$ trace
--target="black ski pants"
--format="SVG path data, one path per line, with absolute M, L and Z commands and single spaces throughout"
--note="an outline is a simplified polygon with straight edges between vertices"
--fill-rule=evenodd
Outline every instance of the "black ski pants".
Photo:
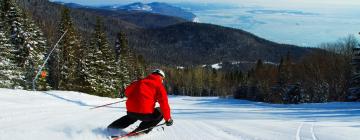
M 108 128 L 112 128 L 123 129 L 134 123 L 139 120 L 142 121 L 138 127 L 132 132 L 135 132 L 140 131 L 145 129 L 149 130 L 143 131 L 146 133 L 150 132 L 152 129 L 148 129 L 148 127 L 149 128 L 155 126 L 163 119 L 163 116 L 159 107 L 155 108 L 153 113 L 151 114 L 144 114 L 129 112 L 126 113 L 128 114 L 111 123 L 108 127 Z

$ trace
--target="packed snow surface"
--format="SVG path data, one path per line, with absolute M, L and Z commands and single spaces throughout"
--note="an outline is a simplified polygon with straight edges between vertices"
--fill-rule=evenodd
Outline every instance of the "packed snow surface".
M 275 105 L 241 100 L 225 99 L 220 99 L 216 97 L 196 97 L 170 96 L 169 100 L 172 110 L 172 116 L 174 120 L 174 125 L 170 127 L 158 128 L 147 135 L 128 139 L 155 140 L 265 140 L 345 140 L 358 139 L 360 136 L 360 103 L 337 103 L 315 104 L 287 105 Z M 0 89 L 0 140 L 73 140 L 106 140 L 107 133 L 106 126 L 115 120 L 124 115 L 126 111 L 124 103 L 121 103 L 102 108 L 94 109 L 89 109 L 92 107 L 121 100 L 93 96 L 82 93 L 65 91 L 58 91 L 36 92 L 20 90 Z M 123 131 L 131 131 L 140 123 L 138 122 Z

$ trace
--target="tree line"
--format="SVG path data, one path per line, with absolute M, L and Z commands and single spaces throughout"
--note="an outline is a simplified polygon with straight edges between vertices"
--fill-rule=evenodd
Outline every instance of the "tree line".
M 4 88 L 27 89 L 31 88 L 33 79 L 38 70 L 38 66 L 42 63 L 45 56 L 47 42 L 43 35 L 41 31 L 34 23 L 29 16 L 24 13 L 12 2 L 8 0 L 1 0 L 0 5 L 0 47 L 0 88 Z M 43 89 L 47 87 L 46 79 L 41 78 L 36 81 L 38 83 L 37 88 Z
M 100 17 L 97 17 L 96 24 L 92 34 L 90 40 L 86 40 L 78 35 L 70 16 L 70 10 L 64 7 L 62 12 L 58 30 L 59 36 L 65 34 L 64 38 L 59 43 L 58 49 L 56 50 L 54 55 L 51 56 L 51 60 L 48 67 L 49 69 L 49 75 L 48 80 L 51 87 L 62 90 L 73 90 L 101 96 L 114 97 L 123 96 L 123 89 L 134 80 L 144 75 L 144 61 L 142 57 L 137 55 L 129 48 L 127 38 L 124 32 L 119 32 L 116 37 L 116 41 L 114 46 L 110 46 L 104 30 L 104 26 Z M 88 44 L 84 42 L 89 42 Z
M 95 27 L 90 38 L 81 38 L 73 24 L 73 21 L 70 16 L 70 10 L 64 7 L 57 27 L 58 38 L 62 37 L 59 41 L 57 47 L 53 52 L 50 57 L 49 63 L 47 63 L 42 71 L 39 69 L 52 48 L 48 44 L 41 31 L 33 22 L 30 15 L 19 9 L 15 2 L 11 0 L 1 0 L 0 43 L 1 54 L 0 61 L 0 88 L 32 89 L 32 82 L 36 74 L 41 73 L 42 76 L 36 81 L 36 90 L 47 90 L 51 89 L 60 90 L 68 90 L 79 91 L 101 96 L 118 97 L 122 90 L 132 81 L 144 75 L 144 59 L 136 54 L 129 48 L 126 35 L 122 32 L 119 32 L 116 37 L 115 46 L 110 46 L 104 31 L 104 26 L 100 17 L 98 17 Z
M 24 12 L 11 0 L 1 0 L 0 41 L 0 88 L 31 89 L 35 75 L 41 73 L 41 77 L 35 81 L 37 90 L 68 90 L 79 91 L 95 95 L 113 97 L 123 96 L 124 88 L 133 81 L 142 77 L 154 67 L 147 64 L 142 56 L 135 53 L 129 45 L 127 35 L 123 32 L 118 32 L 114 43 L 109 42 L 104 30 L 105 26 L 99 16 L 96 21 L 95 26 L 89 38 L 82 37 L 76 29 L 70 16 L 71 11 L 64 6 L 57 27 L 56 38 L 63 36 L 50 58 L 49 62 L 41 72 L 39 69 L 52 48 L 47 41 L 39 27 L 35 25 L 30 15 Z M 359 95 L 355 92 L 349 93 L 349 88 L 355 91 L 359 87 L 353 77 L 352 64 L 353 49 L 357 46 L 358 42 L 352 35 L 337 42 L 324 44 L 319 46 L 322 50 L 311 53 L 298 60 L 293 59 L 291 52 L 282 57 L 279 64 L 268 63 L 263 60 L 259 59 L 249 71 L 234 66 L 229 62 L 222 62 L 223 68 L 218 70 L 207 66 L 196 66 L 183 68 L 160 65 L 167 73 L 165 85 L 170 94 L 193 96 L 220 96 L 225 97 L 232 96 L 236 98 L 275 103 L 295 103 L 336 101 L 359 100 Z
M 234 69 L 226 70 L 224 62 L 222 69 L 218 70 L 208 67 L 200 66 L 184 68 L 172 67 L 167 67 L 166 69 L 169 76 L 167 79 L 167 87 L 170 92 L 177 95 L 198 96 L 234 96 L 235 98 L 274 103 L 299 103 L 318 102 L 341 101 L 350 101 L 349 88 L 351 87 L 352 75 L 352 67 L 351 62 L 353 54 L 353 49 L 357 47 L 358 43 L 354 36 L 350 36 L 333 43 L 327 43 L 319 46 L 323 50 L 314 52 L 305 56 L 302 59 L 294 61 L 290 53 L 282 57 L 279 64 L 275 64 L 267 63 L 262 60 L 258 60 L 250 70 L 246 71 L 239 69 Z M 360 100 L 359 96 L 351 100 Z

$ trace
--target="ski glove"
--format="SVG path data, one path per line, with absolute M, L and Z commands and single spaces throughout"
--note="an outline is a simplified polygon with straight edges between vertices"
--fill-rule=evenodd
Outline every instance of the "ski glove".
M 171 126 L 173 124 L 173 120 L 171 119 L 169 119 L 169 120 L 165 122 L 166 126 Z

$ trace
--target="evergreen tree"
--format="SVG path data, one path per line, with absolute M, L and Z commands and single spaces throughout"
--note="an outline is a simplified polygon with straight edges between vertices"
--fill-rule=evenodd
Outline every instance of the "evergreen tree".
M 130 54 L 128 46 L 128 43 L 125 35 L 123 32 L 119 32 L 121 33 L 118 33 L 116 42 L 115 43 L 115 47 L 117 55 L 117 65 L 116 63 L 117 69 L 117 76 L 116 74 L 117 80 L 117 89 L 119 90 L 120 96 L 120 97 L 124 97 L 125 96 L 124 93 L 125 88 L 131 81 L 130 77 L 130 73 L 129 68 L 131 67 L 129 64 L 129 58 Z
M 23 88 L 23 80 L 24 76 L 22 69 L 18 67 L 14 60 L 15 55 L 12 53 L 14 52 L 12 44 L 11 44 L 8 36 L 10 36 L 2 29 L 5 29 L 5 26 L 1 19 L 0 24 L 0 88 Z
M 59 43 L 58 49 L 57 51 L 57 55 L 54 61 L 58 61 L 54 64 L 57 65 L 54 67 L 55 71 L 55 77 L 58 78 L 58 85 L 60 89 L 67 90 L 74 90 L 76 86 L 75 82 L 78 76 L 76 72 L 79 61 L 80 63 L 78 54 L 81 49 L 80 42 L 77 36 L 77 34 L 70 16 L 70 11 L 68 8 L 64 8 L 64 9 L 61 15 L 61 20 L 59 26 L 59 36 L 63 35 L 66 31 L 66 35 L 63 38 Z
M 74 90 L 82 91 L 86 91 L 86 89 L 88 86 L 88 84 L 85 79 L 86 75 L 86 61 L 85 59 L 86 55 L 86 51 L 84 47 L 80 47 L 75 51 L 75 55 L 73 56 L 77 56 L 75 58 L 75 75 L 76 73 L 74 80 Z M 82 43 L 80 44 L 84 44 L 86 43 Z
M 9 2 L 5 5 L 10 7 L 6 8 L 3 9 L 8 9 L 8 11 L 2 11 L 6 13 L 5 15 L 5 19 L 3 20 L 7 21 L 8 25 L 10 26 L 9 30 L 10 36 L 10 42 L 13 46 L 15 51 L 14 52 L 15 56 L 14 60 L 15 60 L 19 67 L 24 67 L 27 55 L 28 55 L 28 47 L 27 49 L 25 45 L 24 47 L 25 36 L 26 34 L 24 30 L 24 20 L 21 16 L 20 10 L 9 0 L 4 0 Z
M 18 73 L 22 73 L 21 75 L 21 79 L 17 78 L 17 82 L 22 88 L 29 89 L 31 88 L 33 78 L 34 78 L 37 71 L 43 60 L 45 52 L 46 42 L 40 30 L 27 15 L 18 8 L 15 3 L 9 0 L 3 0 L 2 5 L 1 12 L 6 14 L 2 14 L 1 18 L 3 18 L 3 29 L 7 30 L 8 33 L 10 33 L 10 38 L 8 41 L 11 45 L 10 52 L 13 56 L 8 58 L 12 59 L 13 62 L 17 65 L 17 69 Z
M 100 41 L 99 44 L 99 48 L 102 53 L 102 55 L 100 55 L 100 58 L 103 63 L 100 64 L 102 65 L 99 65 L 100 70 L 102 70 L 102 86 L 104 93 L 104 95 L 114 97 L 115 95 L 114 94 L 116 90 L 117 81 L 115 77 L 116 77 L 116 71 L 117 73 L 116 67 L 117 67 L 116 63 L 115 54 L 114 50 L 111 48 L 110 47 L 107 41 L 105 33 L 103 29 L 103 25 L 100 19 L 98 19 L 98 27 L 95 29 L 98 35 Z
M 91 93 L 96 94 L 102 96 L 116 96 L 112 93 L 115 93 L 117 82 L 116 68 L 115 52 L 110 48 L 106 38 L 101 20 L 98 17 L 95 29 L 91 43 L 86 55 L 84 67 L 85 71 L 84 76 L 85 74 L 85 80 L 87 84 L 88 89 Z
M 42 71 L 38 71 L 44 61 L 46 48 L 47 45 L 46 40 L 43 36 L 42 32 L 40 30 L 30 19 L 26 18 L 25 17 L 25 22 L 24 26 L 26 33 L 24 36 L 24 47 L 25 45 L 28 50 L 26 51 L 28 52 L 27 57 L 25 61 L 25 65 L 26 77 L 25 75 L 26 82 L 28 86 L 27 89 L 31 89 L 31 84 L 34 78 L 37 73 L 45 72 L 46 74 L 46 68 Z M 37 80 L 38 85 L 42 85 L 42 90 L 45 90 L 47 86 L 46 78 L 42 78 Z
M 97 65 L 97 61 L 98 57 L 96 55 L 96 51 L 97 53 L 99 49 L 92 43 L 87 49 L 86 52 L 84 67 L 84 75 L 85 85 L 84 92 L 90 93 L 91 94 L 95 94 L 96 90 L 97 92 L 97 86 L 96 88 L 97 82 L 98 75 L 97 77 L 98 72 Z

